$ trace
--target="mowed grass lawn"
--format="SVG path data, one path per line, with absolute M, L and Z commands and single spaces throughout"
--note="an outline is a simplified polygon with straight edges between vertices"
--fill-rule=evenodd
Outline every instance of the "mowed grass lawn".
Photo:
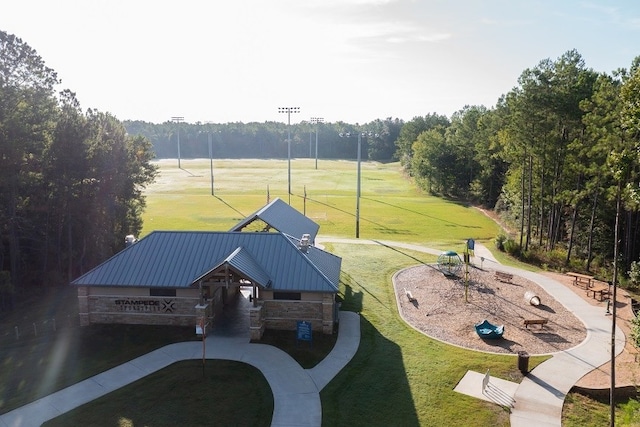
M 267 203 L 267 195 L 271 198 L 279 197 L 319 224 L 321 236 L 355 237 L 357 169 L 354 161 L 319 161 L 317 171 L 314 159 L 295 159 L 291 161 L 291 196 L 288 195 L 288 171 L 287 160 L 215 160 L 213 165 L 214 185 L 214 196 L 211 195 L 211 177 L 209 160 L 181 160 L 182 169 L 178 169 L 176 160 L 159 161 L 160 171 L 157 181 L 146 191 L 148 207 L 144 215 L 143 236 L 154 230 L 228 230 L 238 222 Z M 423 195 L 403 173 L 399 163 L 362 162 L 361 168 L 360 238 L 392 240 L 422 244 L 433 247 L 458 249 L 468 237 L 485 242 L 494 238 L 499 230 L 498 225 L 472 207 Z
M 502 408 L 458 394 L 452 390 L 468 369 L 484 372 L 489 368 L 493 375 L 517 381 L 521 378 L 515 358 L 467 351 L 429 339 L 406 325 L 399 317 L 391 284 L 391 276 L 400 269 L 423 262 L 435 262 L 434 256 L 380 246 L 362 246 L 351 244 L 329 244 L 327 249 L 343 258 L 341 296 L 344 300 L 343 309 L 360 312 L 362 316 L 362 342 L 356 357 L 322 393 L 323 425 L 389 425 L 418 426 L 464 425 L 485 426 L 508 425 L 508 412 Z M 209 160 L 182 160 L 182 169 L 178 169 L 176 160 L 162 161 L 159 179 L 149 190 L 144 234 L 157 229 L 226 230 L 267 202 L 267 195 L 285 200 L 319 224 L 321 236 L 355 237 L 355 217 L 357 174 L 356 163 L 352 161 L 320 161 L 316 171 L 313 159 L 293 159 L 291 165 L 291 198 L 288 194 L 288 169 L 286 160 L 215 160 L 214 165 L 214 195 L 212 196 Z M 466 239 L 470 238 L 490 244 L 500 228 L 477 209 L 422 194 L 403 173 L 398 163 L 387 164 L 363 162 L 361 169 L 360 238 L 418 243 L 425 246 L 463 251 Z M 532 358 L 532 365 L 540 361 Z
M 516 381 L 521 378 L 515 357 L 488 354 L 464 350 L 427 338 L 404 323 L 399 316 L 391 284 L 391 276 L 403 267 L 436 261 L 433 256 L 393 247 L 335 243 L 326 245 L 328 250 L 343 258 L 340 294 L 344 309 L 361 313 L 362 340 L 355 358 L 321 393 L 324 425 L 372 425 L 435 426 L 450 425 L 505 426 L 510 423 L 507 409 L 453 392 L 455 385 L 469 369 Z M 154 230 L 228 230 L 241 219 L 263 206 L 267 200 L 267 187 L 271 198 L 279 197 L 287 201 L 287 160 L 227 160 L 214 162 L 215 196 L 211 195 L 209 160 L 183 160 L 181 170 L 174 161 L 160 161 L 160 174 L 157 181 L 147 191 L 148 203 L 142 237 Z M 467 238 L 488 243 L 499 231 L 495 223 L 473 208 L 420 194 L 402 173 L 399 164 L 366 163 L 362 163 L 361 238 L 417 243 L 425 246 L 462 251 Z M 225 389 L 227 382 L 242 383 L 254 373 L 235 365 L 225 377 L 207 376 L 206 381 L 180 385 L 184 365 L 177 365 L 69 413 L 54 426 L 76 421 L 85 425 L 172 425 L 170 415 L 160 419 L 123 403 L 140 398 L 147 407 L 159 406 L 178 392 L 182 398 L 200 403 L 189 406 L 190 418 L 179 418 L 183 425 L 215 424 L 217 406 L 214 392 L 202 397 L 211 386 Z M 292 164 L 292 205 L 319 223 L 321 236 L 355 237 L 355 218 L 356 162 L 320 160 L 318 171 L 310 159 L 293 159 Z M 231 420 L 256 398 L 242 399 L 243 391 L 239 386 L 235 392 L 240 398 L 224 402 L 225 420 Z M 236 420 L 241 423 L 269 412 L 271 399 L 262 395 L 259 412 Z M 107 361 L 85 365 L 105 366 L 113 364 L 120 350 L 117 341 L 110 340 L 109 350 L 115 354 Z M 5 371 L 19 378 L 23 364 L 16 363 L 3 366 Z M 40 363 L 45 370 L 48 363 L 62 363 L 42 350 Z M 215 373 L 218 361 L 210 361 L 206 371 Z M 530 366 L 535 366 L 543 358 L 531 357 Z M 100 358 L 99 352 L 88 352 L 91 358 Z M 92 374 L 89 369 L 83 369 L 82 378 Z M 100 334 L 91 333 L 93 339 L 100 343 Z M 138 343 L 126 340 L 127 347 L 135 347 Z M 180 402 L 167 407 L 180 410 Z M 198 408 L 211 417 L 203 418 Z

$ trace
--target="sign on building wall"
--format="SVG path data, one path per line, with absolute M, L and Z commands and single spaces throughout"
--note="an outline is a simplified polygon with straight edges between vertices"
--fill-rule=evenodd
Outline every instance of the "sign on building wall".
M 114 302 L 118 311 L 154 312 L 161 313 L 173 313 L 175 309 L 175 302 L 170 299 L 149 300 L 145 299 L 132 299 L 128 298 L 126 299 L 116 299 Z
M 311 322 L 305 321 L 297 321 L 296 336 L 297 341 L 307 341 L 312 342 L 312 327 Z

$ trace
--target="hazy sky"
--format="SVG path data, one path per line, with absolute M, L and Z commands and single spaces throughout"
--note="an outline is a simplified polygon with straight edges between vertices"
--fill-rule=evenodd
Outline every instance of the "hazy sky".
M 185 0 L 181 2 L 160 0 L 6 0 L 0 9 L 0 30 L 15 34 L 35 49 L 62 80 L 61 88 L 74 90 L 83 107 L 112 113 L 120 119 L 137 119 L 159 123 L 181 115 L 188 122 L 287 121 L 286 114 L 278 114 L 278 107 L 300 107 L 300 114 L 291 115 L 292 123 L 318 116 L 332 122 L 362 123 L 392 117 L 408 120 L 434 112 L 448 116 L 467 105 L 494 106 L 499 97 L 514 87 L 522 70 L 533 67 L 546 57 L 555 60 L 566 51 L 576 48 L 591 69 L 606 72 L 629 67 L 634 57 L 640 55 L 640 0 L 517 0 Z

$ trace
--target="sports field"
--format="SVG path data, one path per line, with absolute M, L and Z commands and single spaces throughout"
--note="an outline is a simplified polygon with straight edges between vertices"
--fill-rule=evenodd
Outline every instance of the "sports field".
M 269 199 L 279 197 L 319 224 L 321 236 L 355 237 L 356 223 L 357 163 L 353 161 L 320 160 L 315 170 L 315 159 L 292 159 L 291 164 L 291 196 L 288 195 L 289 169 L 287 160 L 213 160 L 213 192 L 211 182 L 211 164 L 209 159 L 183 160 L 179 169 L 176 159 L 159 161 L 160 171 L 157 181 L 146 190 L 148 207 L 144 215 L 143 236 L 154 230 L 205 230 L 226 231 L 246 216 L 265 205 Z M 361 184 L 359 238 L 393 240 L 423 244 L 439 248 L 460 248 L 468 238 L 487 242 L 498 234 L 499 228 L 494 222 L 471 207 L 422 194 L 408 177 L 403 174 L 399 163 L 361 162 Z
M 521 378 L 514 356 L 494 355 L 461 349 L 428 338 L 404 323 L 398 313 L 390 278 L 400 269 L 422 263 L 434 263 L 435 256 L 385 245 L 362 245 L 346 243 L 327 243 L 327 250 L 343 258 L 339 295 L 343 309 L 361 313 L 361 339 L 359 348 L 353 359 L 321 393 L 323 425 L 371 426 L 375 425 L 432 426 L 453 425 L 506 426 L 509 422 L 508 409 L 456 393 L 453 389 L 468 369 L 480 372 L 490 369 L 493 376 L 516 381 Z M 214 165 L 214 195 L 211 194 L 211 172 L 209 160 L 183 160 L 179 169 L 176 160 L 161 161 L 157 182 L 147 189 L 148 203 L 142 237 L 156 229 L 226 231 L 247 215 L 264 206 L 268 196 L 289 201 L 287 160 L 215 160 Z M 226 369 L 224 361 L 207 361 L 212 377 L 193 384 L 180 398 L 167 400 L 184 377 L 183 365 L 175 365 L 146 380 L 133 384 L 70 412 L 46 425 L 176 425 L 172 416 L 157 419 L 158 410 L 139 411 L 125 402 L 138 402 L 141 395 L 150 408 L 161 403 L 171 414 L 180 413 L 182 425 L 204 425 L 214 418 L 222 425 L 258 425 L 256 419 L 268 423 L 272 409 L 269 392 L 256 387 L 256 379 L 246 380 L 252 373 L 241 363 L 223 379 L 212 375 Z M 398 163 L 385 164 L 364 162 L 362 166 L 361 185 L 360 238 L 417 243 L 434 248 L 462 250 L 468 237 L 488 244 L 499 231 L 496 224 L 474 208 L 421 194 L 403 173 Z M 291 204 L 320 224 L 320 236 L 355 237 L 356 161 L 320 161 L 317 170 L 312 159 L 296 159 L 291 162 Z M 151 327 L 132 328 L 112 326 L 108 328 L 94 327 L 70 330 L 77 344 L 66 344 L 69 354 L 78 354 L 73 362 L 59 368 L 58 383 L 49 392 L 112 367 L 159 346 L 154 337 L 170 341 L 172 337 L 162 337 Z M 0 410 L 25 403 L 42 395 L 39 385 L 40 371 L 27 368 L 17 355 L 25 355 L 23 344 L 18 343 L 6 349 L 4 370 L 31 387 L 0 389 L 0 396 L 15 395 Z M 45 372 L 51 372 L 59 342 L 45 338 L 37 342 L 39 350 L 29 352 Z M 247 412 L 247 385 L 258 394 L 250 398 L 254 412 Z M 218 387 L 221 382 L 233 382 L 238 388 Z M 543 358 L 532 357 L 530 364 L 534 367 Z M 75 305 L 75 298 L 71 295 L 69 304 Z

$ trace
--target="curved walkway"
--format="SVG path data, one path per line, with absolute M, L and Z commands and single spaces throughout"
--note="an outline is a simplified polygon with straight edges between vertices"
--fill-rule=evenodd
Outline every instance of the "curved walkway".
M 357 350 L 360 339 L 360 319 L 357 313 L 341 311 L 339 316 L 340 324 L 336 345 L 327 357 L 314 368 L 305 370 L 289 355 L 273 346 L 248 343 L 248 336 L 236 337 L 212 336 L 206 340 L 206 358 L 232 360 L 243 362 L 258 368 L 263 374 L 270 385 L 274 398 L 274 407 L 272 426 L 278 427 L 291 426 L 320 426 L 322 415 L 321 403 L 319 393 L 324 387 L 351 359 Z M 179 361 L 202 358 L 202 342 L 194 341 L 168 345 L 90 378 L 0 416 L 0 427 L 27 427 L 38 426 L 51 419 Z
M 563 402 L 567 393 L 582 376 L 610 360 L 611 320 L 601 310 L 590 305 L 565 286 L 550 278 L 535 273 L 500 265 L 501 270 L 519 275 L 535 282 L 582 320 L 587 329 L 587 337 L 583 343 L 571 349 L 559 352 L 530 372 L 517 387 L 513 397 L 515 402 L 510 419 L 512 427 L 560 427 Z M 322 413 L 319 392 L 351 359 L 358 349 L 360 338 L 360 321 L 358 313 L 340 312 L 340 325 L 338 338 L 335 347 L 325 360 L 312 369 L 304 370 L 287 354 L 272 346 L 248 343 L 248 337 L 215 337 L 206 341 L 206 358 L 211 359 L 224 359 L 244 362 L 259 368 L 269 383 L 274 395 L 274 411 L 271 426 L 320 426 Z M 178 361 L 202 358 L 202 343 L 196 341 L 169 345 L 0 416 L 0 427 L 18 427 L 35 426 Z M 409 249 L 436 255 L 442 252 L 417 245 L 386 241 L 328 238 L 319 239 L 326 242 L 367 244 Z M 487 248 L 476 243 L 475 257 L 485 263 L 497 263 Z M 618 327 L 616 333 L 616 355 L 624 350 L 625 336 Z
M 611 317 L 605 315 L 602 310 L 589 304 L 564 285 L 548 277 L 535 273 L 499 264 L 488 249 L 483 245 L 475 243 L 475 262 L 481 261 L 484 265 L 521 276 L 535 282 L 570 311 L 586 325 L 587 337 L 581 344 L 573 348 L 556 353 L 549 359 L 531 370 L 517 387 L 512 397 L 514 403 L 510 417 L 511 427 L 561 427 L 562 410 L 565 396 L 581 377 L 605 363 L 611 360 Z M 379 244 L 404 248 L 439 256 L 443 251 L 426 248 L 419 245 L 406 244 L 386 241 L 322 238 L 326 242 L 372 244 Z M 623 351 L 625 344 L 625 336 L 620 328 L 616 326 L 616 356 Z M 478 382 L 478 389 L 482 386 Z

